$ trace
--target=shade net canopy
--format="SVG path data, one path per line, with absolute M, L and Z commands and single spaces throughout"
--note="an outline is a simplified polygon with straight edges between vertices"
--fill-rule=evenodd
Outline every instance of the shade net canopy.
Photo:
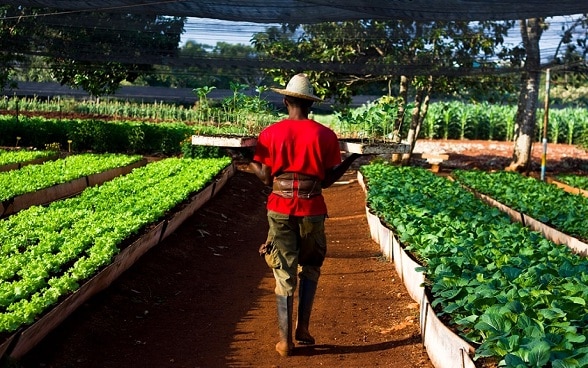
M 512 20 L 588 13 L 588 0 L 533 0 L 529 1 L 513 0 L 377 0 L 247 0 L 164 0 L 160 1 L 132 0 L 110 0 L 94 1 L 72 0 L 0 0 L 0 4 L 6 4 L 18 6 L 51 8 L 57 11 L 74 11 L 143 13 L 172 16 L 195 17 L 261 23 L 285 23 L 310 24 L 331 21 L 340 21 L 366 19 L 384 20 L 389 19 L 424 21 Z

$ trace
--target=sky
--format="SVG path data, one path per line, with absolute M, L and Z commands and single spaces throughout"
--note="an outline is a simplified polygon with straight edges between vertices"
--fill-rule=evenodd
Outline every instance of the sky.
M 190 17 L 185 26 L 185 32 L 182 36 L 181 45 L 185 44 L 188 40 L 192 40 L 198 43 L 214 46 L 219 42 L 250 45 L 250 40 L 253 34 L 257 32 L 263 31 L 269 26 L 279 26 L 279 24 L 268 24 L 245 22 L 226 21 L 222 20 L 202 18 L 196 18 Z M 569 26 L 577 15 L 570 16 L 560 16 L 546 19 L 551 23 L 548 31 L 541 36 L 541 51 L 543 59 L 551 59 L 561 38 L 561 29 Z M 517 25 L 510 33 L 507 43 L 512 44 L 516 44 L 520 43 L 520 34 Z
M 222 20 L 202 18 L 194 18 L 190 17 L 185 25 L 185 32 L 182 36 L 181 45 L 185 44 L 189 39 L 198 43 L 214 46 L 219 42 L 225 42 L 235 44 L 241 44 L 250 45 L 250 40 L 253 34 L 264 30 L 271 24 L 265 24 L 245 22 L 226 21 Z

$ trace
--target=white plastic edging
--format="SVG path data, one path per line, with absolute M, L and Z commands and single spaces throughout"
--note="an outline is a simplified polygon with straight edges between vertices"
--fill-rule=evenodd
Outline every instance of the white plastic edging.
M 397 273 L 401 278 L 401 279 L 404 283 L 403 277 L 404 277 L 402 261 L 403 261 L 403 257 L 402 256 L 403 250 L 402 246 L 395 236 L 393 236 L 393 247 L 392 249 L 393 253 L 393 257 L 395 269 Z M 415 301 L 419 302 L 419 299 Z
M 379 239 L 380 249 L 383 255 L 389 260 L 393 260 L 392 247 L 392 243 L 393 234 L 391 230 L 386 227 L 381 225 L 379 228 L 378 235 Z
M 412 299 L 419 303 L 420 303 L 425 291 L 424 287 L 425 281 L 425 277 L 423 272 L 417 270 L 421 265 L 411 258 L 403 248 L 399 248 L 401 263 L 402 279 L 407 290 Z
M 389 229 L 392 247 L 392 253 L 396 271 L 401 278 L 411 298 L 420 304 L 420 326 L 423 343 L 430 360 L 435 368 L 476 368 L 471 357 L 476 350 L 446 326 L 438 319 L 427 298 L 424 287 L 425 278 L 423 273 L 415 270 L 422 266 L 408 256 L 394 235 L 393 231 Z M 382 233 L 379 227 L 385 227 L 377 216 L 370 212 L 366 205 L 366 214 L 371 235 L 373 240 L 380 244 L 379 237 Z M 358 174 L 358 180 L 364 188 L 363 177 Z
M 369 226 L 371 239 L 377 243 L 380 244 L 379 237 L 378 224 L 380 224 L 380 221 L 378 217 L 370 211 L 368 207 L 366 205 L 366 218 Z
M 363 176 L 359 170 L 357 173 L 357 179 L 360 186 L 364 192 L 365 193 L 367 193 L 367 188 L 363 178 Z
M 423 294 L 420 311 L 421 321 L 421 332 L 423 336 L 423 342 L 432 363 L 436 368 L 476 368 L 471 356 L 474 352 L 474 348 L 454 333 L 440 321 L 431 307 L 427 297 Z

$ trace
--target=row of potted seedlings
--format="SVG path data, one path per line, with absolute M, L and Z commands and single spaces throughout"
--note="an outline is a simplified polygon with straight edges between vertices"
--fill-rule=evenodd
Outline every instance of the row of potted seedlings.
M 0 354 L 17 358 L 25 354 L 28 350 L 88 297 L 105 287 L 145 251 L 160 241 L 179 225 L 177 220 L 183 220 L 208 200 L 233 172 L 229 157 L 211 159 L 167 158 L 134 168 L 131 172 L 98 185 L 88 187 L 76 196 L 52 202 L 45 206 L 33 206 L 0 220 L 0 337 Z M 80 290 L 93 282 L 96 286 L 80 295 Z M 47 321 L 48 316 L 63 305 L 64 307 Z M 100 280 L 100 274 L 106 275 Z
M 427 170 L 410 167 L 398 167 L 382 163 L 373 163 L 362 167 L 361 174 L 366 183 L 367 197 L 367 211 L 373 215 L 383 227 L 391 230 L 395 239 L 416 263 L 410 268 L 422 273 L 423 300 L 421 304 L 429 304 L 437 317 L 465 342 L 460 348 L 463 354 L 453 354 L 444 351 L 431 358 L 437 367 L 473 367 L 477 365 L 519 367 L 582 367 L 588 365 L 588 349 L 586 345 L 586 327 L 588 323 L 588 260 L 564 245 L 557 244 L 518 222 L 513 222 L 508 215 L 479 198 L 460 181 L 470 174 L 464 172 L 456 173 L 457 182 L 436 175 Z M 527 190 L 538 193 L 540 189 L 524 189 L 509 182 L 497 192 L 512 192 L 514 198 L 531 197 Z M 583 198 L 572 196 L 571 205 L 578 207 L 577 213 L 584 213 Z M 551 213 L 568 213 L 567 208 L 551 203 Z M 545 204 L 531 200 L 526 210 Z M 389 252 L 396 263 L 399 258 L 395 252 Z M 453 355 L 457 360 L 446 359 L 443 354 Z M 427 349 L 432 349 L 433 344 L 424 343 Z M 438 340 L 435 345 L 442 345 L 447 342 Z M 490 175 L 483 172 L 470 175 Z M 562 191 L 554 187 L 545 190 Z M 378 240 L 383 241 L 384 236 L 378 235 Z

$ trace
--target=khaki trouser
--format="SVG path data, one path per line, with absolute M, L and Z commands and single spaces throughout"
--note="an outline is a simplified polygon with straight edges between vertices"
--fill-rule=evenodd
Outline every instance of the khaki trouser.
M 326 254 L 326 240 L 324 224 L 326 215 L 312 216 L 291 216 L 268 210 L 268 220 L 269 224 L 268 241 L 273 246 L 269 256 L 268 264 L 272 268 L 276 283 L 275 293 L 278 295 L 289 296 L 293 295 L 296 289 L 298 277 L 305 278 L 317 282 L 320 276 L 320 270 Z

